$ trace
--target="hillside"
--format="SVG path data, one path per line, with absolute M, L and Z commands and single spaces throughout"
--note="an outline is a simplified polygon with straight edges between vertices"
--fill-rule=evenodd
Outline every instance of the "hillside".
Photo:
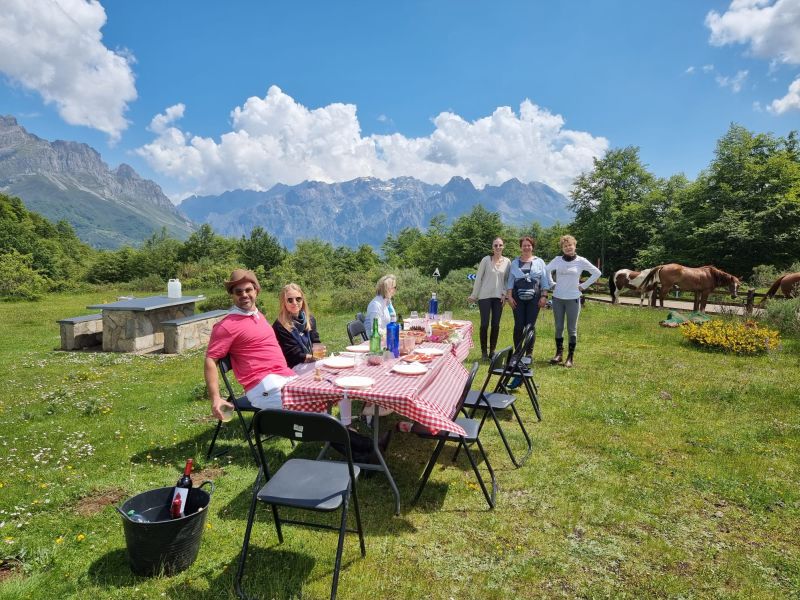
M 98 152 L 86 144 L 64 141 L 49 142 L 29 133 L 11 116 L 0 116 L 0 191 L 21 198 L 28 209 L 39 213 L 52 221 L 65 220 L 71 224 L 80 238 L 91 245 L 100 248 L 114 248 L 125 244 L 136 245 L 164 226 L 172 236 L 185 239 L 193 229 L 192 223 L 178 212 L 156 183 L 142 178 L 129 165 L 123 164 L 112 170 L 102 160 Z

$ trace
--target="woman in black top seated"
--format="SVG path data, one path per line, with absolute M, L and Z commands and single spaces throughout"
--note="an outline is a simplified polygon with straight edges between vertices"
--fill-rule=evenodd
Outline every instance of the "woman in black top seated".
M 312 344 L 321 342 L 316 327 L 316 322 L 306 302 L 301 288 L 297 284 L 291 283 L 284 286 L 279 294 L 280 306 L 278 317 L 273 324 L 273 329 L 290 369 L 301 363 L 313 362 Z

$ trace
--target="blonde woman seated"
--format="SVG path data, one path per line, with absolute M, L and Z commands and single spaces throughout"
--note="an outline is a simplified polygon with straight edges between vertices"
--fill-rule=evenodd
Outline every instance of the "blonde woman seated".
M 300 286 L 294 283 L 289 283 L 282 288 L 279 294 L 279 314 L 273 325 L 274 332 L 285 357 L 289 367 L 294 368 L 297 364 L 313 362 L 312 344 L 321 342 L 317 329 L 316 323 Z
M 391 300 L 396 291 L 396 276 L 388 274 L 381 277 L 376 284 L 376 296 L 368 305 L 364 324 L 368 335 L 372 332 L 373 320 L 377 319 L 380 331 L 385 332 L 387 324 L 391 321 L 391 316 L 396 314 L 391 302 Z

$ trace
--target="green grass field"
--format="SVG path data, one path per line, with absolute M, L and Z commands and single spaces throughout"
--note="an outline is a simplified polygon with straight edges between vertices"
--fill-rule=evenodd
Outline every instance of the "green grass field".
M 499 478 L 498 509 L 489 512 L 463 455 L 454 465 L 444 453 L 418 506 L 409 504 L 432 443 L 397 433 L 386 456 L 401 490 L 402 514 L 394 517 L 392 493 L 380 475 L 359 482 L 368 557 L 361 559 L 355 535 L 346 539 L 339 598 L 748 598 L 800 598 L 800 341 L 784 340 L 781 351 L 752 359 L 700 351 L 684 343 L 679 331 L 657 327 L 667 311 L 589 303 L 582 315 L 575 369 L 547 366 L 553 350 L 552 314 L 541 313 L 535 357 L 544 420 L 537 424 L 529 401 L 522 394 L 518 403 L 534 440 L 534 454 L 522 468 L 514 469 L 492 425 L 481 434 Z M 49 297 L 39 303 L 0 303 L 0 559 L 0 599 L 234 598 L 232 587 L 255 469 L 248 451 L 231 426 L 222 445 L 232 450 L 216 462 L 203 459 L 213 429 L 202 381 L 202 352 L 179 356 L 54 352 L 59 343 L 57 318 L 86 313 L 85 306 L 117 296 L 113 292 Z M 172 577 L 134 578 L 127 565 L 121 519 L 111 505 L 144 490 L 173 484 L 186 457 L 196 458 L 195 484 L 212 478 L 216 486 L 198 560 L 189 570 Z M 260 598 L 328 598 L 337 534 L 287 526 L 284 545 L 279 545 L 267 510 L 256 520 L 245 588 Z M 344 347 L 346 314 L 318 314 L 322 339 L 334 350 Z M 510 343 L 512 320 L 507 310 L 500 342 Z M 505 429 L 520 450 L 523 440 L 509 420 Z M 477 320 L 477 312 L 462 311 L 455 316 Z M 279 442 L 276 449 L 293 452 L 288 443 Z

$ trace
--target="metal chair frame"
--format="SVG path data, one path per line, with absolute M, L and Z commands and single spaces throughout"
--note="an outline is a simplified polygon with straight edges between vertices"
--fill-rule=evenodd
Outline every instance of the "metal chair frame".
M 442 450 L 447 442 L 455 442 L 459 448 L 463 448 L 466 454 L 490 509 L 495 508 L 497 488 L 496 476 L 478 436 L 479 421 L 469 418 L 463 408 L 466 397 L 469 392 L 478 369 L 478 365 L 476 361 L 473 365 L 456 408 L 451 417 L 460 426 L 466 430 L 466 436 L 446 431 L 432 432 L 417 424 L 412 427 L 411 432 L 424 439 L 437 440 L 437 444 L 423 472 L 418 489 L 411 503 L 416 503 L 421 495 Z M 485 464 L 490 476 L 492 487 L 491 494 L 487 489 L 486 485 L 475 460 L 469 448 L 472 444 L 476 445 Z M 456 418 L 459 413 L 465 414 L 464 418 Z
M 512 394 L 503 393 L 499 391 L 487 392 L 492 377 L 496 375 L 496 371 L 500 372 L 495 389 L 503 389 L 510 375 L 499 367 L 507 362 L 512 350 L 511 345 L 495 353 L 492 357 L 486 377 L 480 390 L 473 390 L 468 393 L 464 403 L 465 408 L 469 409 L 468 417 L 473 418 L 478 410 L 484 411 L 479 426 L 479 434 L 489 415 L 494 422 L 509 456 L 516 467 L 521 467 L 528 458 L 532 452 L 532 442 L 515 405 L 516 397 Z M 515 456 L 498 418 L 497 412 L 511 409 L 527 443 L 527 451 L 519 461 Z M 454 458 L 458 455 L 459 449 L 457 449 Z
M 223 381 L 228 393 L 227 401 L 233 404 L 237 418 L 254 459 L 257 460 L 256 450 L 251 435 L 253 423 L 252 418 L 249 425 L 244 416 L 244 412 L 255 414 L 259 409 L 251 405 L 245 396 L 237 397 L 227 375 L 231 368 L 231 359 L 229 354 L 218 361 L 218 367 Z M 218 420 L 206 455 L 207 460 L 212 458 L 212 453 L 218 436 L 223 424 L 223 420 Z M 227 449 L 213 456 L 216 457 L 226 454 Z
M 338 586 L 345 533 L 358 533 L 361 556 L 366 556 L 366 552 L 356 484 L 360 469 L 353 462 L 348 431 L 338 420 L 326 413 L 313 413 L 275 409 L 263 409 L 254 416 L 254 432 L 260 468 L 255 481 L 235 584 L 236 593 L 241 599 L 250 600 L 241 587 L 256 508 L 259 502 L 270 505 L 279 542 L 283 543 L 282 524 L 306 525 L 313 528 L 334 530 L 339 533 L 330 598 L 335 600 Z M 345 448 L 346 462 L 288 458 L 275 472 L 271 472 L 265 455 L 263 441 L 275 437 L 283 437 L 293 441 L 337 443 Z M 341 509 L 339 527 L 319 522 L 280 518 L 278 506 L 320 512 L 331 512 Z M 352 500 L 356 524 L 356 529 L 346 527 L 350 499 Z M 308 476 L 312 469 L 315 476 Z

